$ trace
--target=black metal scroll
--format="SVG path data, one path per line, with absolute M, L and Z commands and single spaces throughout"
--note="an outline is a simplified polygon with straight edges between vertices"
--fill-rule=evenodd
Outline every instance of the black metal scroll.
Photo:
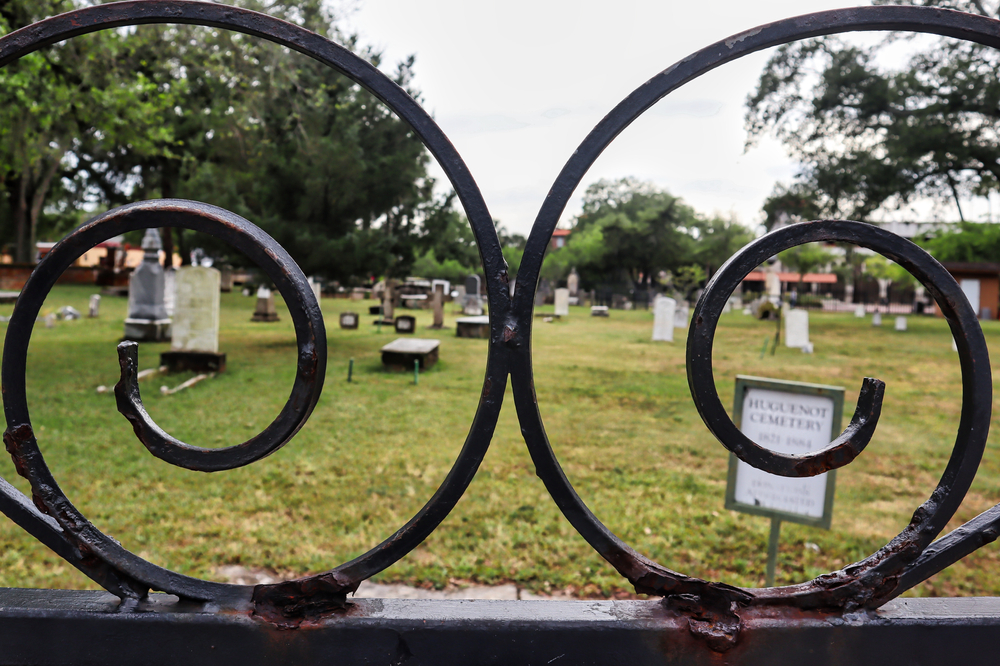
M 173 225 L 212 233 L 243 251 L 273 279 L 290 305 L 299 349 L 298 371 L 289 402 L 270 426 L 248 441 L 218 450 L 193 447 L 162 432 L 143 410 L 135 378 L 136 348 L 119 348 L 122 378 L 116 390 L 119 407 L 145 446 L 160 459 L 191 469 L 216 472 L 251 463 L 286 444 L 308 418 L 322 390 L 327 341 L 318 307 L 301 271 L 277 243 L 247 220 L 208 205 L 173 200 L 142 203 L 110 211 L 70 234 L 42 261 L 24 288 L 8 327 L 2 367 L 3 401 L 8 426 L 3 439 L 20 475 L 31 481 L 30 500 L 0 478 L 0 510 L 112 593 L 124 598 L 141 598 L 152 588 L 195 600 L 250 598 L 257 616 L 285 626 L 341 607 L 360 583 L 405 556 L 441 523 L 472 481 L 492 438 L 509 374 L 520 426 L 540 479 L 573 527 L 640 592 L 663 596 L 673 608 L 691 614 L 692 630 L 722 650 L 740 629 L 739 608 L 778 605 L 838 611 L 879 606 L 996 537 L 1000 521 L 1000 504 L 934 543 L 969 489 L 984 449 L 991 415 L 992 385 L 987 348 L 975 315 L 955 281 L 934 259 L 905 239 L 858 222 L 826 220 L 794 225 L 759 238 L 731 258 L 713 278 L 696 307 L 688 339 L 688 376 L 692 394 L 704 421 L 725 447 L 756 468 L 788 476 L 809 476 L 847 464 L 863 451 L 876 429 L 885 385 L 877 379 L 865 379 L 852 424 L 827 448 L 806 458 L 772 453 L 743 436 L 725 414 L 714 385 L 711 356 L 717 320 L 728 297 L 748 272 L 781 250 L 811 241 L 840 240 L 871 248 L 905 267 L 927 287 L 945 314 L 958 343 L 963 379 L 963 408 L 954 450 L 938 486 L 900 535 L 867 559 L 799 586 L 750 590 L 683 576 L 638 554 L 605 527 L 576 494 L 549 445 L 533 390 L 530 344 L 534 290 L 547 244 L 564 207 L 591 165 L 616 136 L 653 104 L 688 81 L 743 55 L 803 38 L 850 31 L 903 30 L 945 35 L 1000 48 L 1000 21 L 945 10 L 916 7 L 867 7 L 817 13 L 765 25 L 716 43 L 666 69 L 633 92 L 598 124 L 564 167 L 542 205 L 527 243 L 513 299 L 509 296 L 507 270 L 488 209 L 464 162 L 428 114 L 404 91 L 364 60 L 316 34 L 261 14 L 222 5 L 178 0 L 142 0 L 94 6 L 51 18 L 0 38 L 0 67 L 48 44 L 98 30 L 145 23 L 191 23 L 244 32 L 292 48 L 338 70 L 369 90 L 413 128 L 440 163 L 461 200 L 477 240 L 486 274 L 491 327 L 488 362 L 480 402 L 463 448 L 443 484 L 407 524 L 361 557 L 316 576 L 250 589 L 193 579 L 158 567 L 133 554 L 95 528 L 66 498 L 47 468 L 32 429 L 24 388 L 27 346 L 38 309 L 60 273 L 87 248 L 122 231 Z

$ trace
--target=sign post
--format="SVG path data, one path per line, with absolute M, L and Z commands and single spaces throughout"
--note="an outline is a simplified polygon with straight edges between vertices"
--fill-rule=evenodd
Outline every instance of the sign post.
M 734 421 L 745 435 L 761 446 L 776 452 L 801 455 L 822 449 L 840 433 L 845 389 L 838 387 L 737 375 L 734 405 Z M 795 478 L 782 477 L 756 469 L 731 454 L 725 502 L 726 509 L 770 517 L 772 521 L 769 541 L 766 586 L 773 587 L 781 521 L 795 522 L 829 529 L 831 523 L 835 485 L 835 471 L 811 477 Z

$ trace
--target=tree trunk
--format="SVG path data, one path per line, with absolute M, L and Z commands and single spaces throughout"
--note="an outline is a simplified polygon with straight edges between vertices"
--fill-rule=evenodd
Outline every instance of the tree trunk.
M 15 230 L 15 262 L 25 263 L 29 261 L 26 237 L 27 231 L 28 205 L 27 201 L 28 177 L 26 173 L 22 172 L 19 177 L 18 192 L 14 202 L 13 211 Z
M 37 226 L 39 218 L 43 208 L 45 198 L 51 186 L 52 181 L 59 168 L 61 159 L 60 157 L 53 156 L 52 161 L 35 190 L 32 200 L 30 215 L 30 237 L 29 252 L 32 253 L 31 260 L 35 259 L 33 255 L 37 240 Z

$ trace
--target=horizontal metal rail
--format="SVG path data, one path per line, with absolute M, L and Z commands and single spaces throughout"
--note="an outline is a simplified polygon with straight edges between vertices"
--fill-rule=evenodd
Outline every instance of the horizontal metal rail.
M 181 227 L 212 233 L 245 253 L 274 281 L 289 306 L 299 349 L 296 380 L 285 407 L 263 433 L 221 449 L 201 449 L 175 439 L 156 425 L 142 407 L 134 345 L 120 347 L 121 380 L 116 388 L 119 409 L 154 457 L 188 469 L 217 472 L 249 464 L 284 446 L 307 420 L 322 391 L 327 351 L 322 315 L 305 276 L 284 249 L 252 222 L 213 206 L 181 200 L 148 201 L 111 210 L 73 231 L 52 249 L 26 283 L 9 323 L 3 354 L 2 380 L 6 449 L 33 490 L 29 498 L 0 478 L 0 510 L 112 594 L 0 590 L 0 663 L 214 662 L 219 649 L 247 664 L 280 658 L 287 662 L 386 663 L 448 661 L 467 663 L 786 663 L 808 656 L 809 663 L 894 663 L 977 654 L 1000 621 L 1000 608 L 994 600 L 888 602 L 998 536 L 1000 504 L 938 540 L 972 483 L 986 444 L 993 406 L 989 354 L 975 314 L 952 275 L 924 251 L 906 239 L 858 221 L 820 220 L 793 225 L 757 239 L 732 257 L 714 276 L 695 307 L 687 342 L 687 368 L 691 394 L 707 427 L 731 453 L 760 470 L 791 477 L 816 475 L 848 464 L 863 452 L 879 423 L 884 383 L 866 377 L 850 426 L 825 449 L 803 457 L 774 453 L 744 436 L 729 418 L 715 389 L 711 361 L 716 325 L 730 294 L 749 272 L 778 252 L 810 241 L 843 241 L 870 248 L 907 268 L 935 299 L 955 335 L 962 372 L 963 404 L 953 452 L 937 487 L 902 532 L 870 557 L 804 584 L 747 590 L 683 575 L 639 554 L 602 524 L 574 491 L 548 441 L 534 392 L 531 351 L 533 296 L 546 249 L 560 215 L 591 165 L 616 136 L 661 98 L 716 67 L 765 48 L 806 38 L 852 31 L 904 30 L 948 36 L 1000 48 L 1000 21 L 934 8 L 877 6 L 822 12 L 764 25 L 706 47 L 654 76 L 622 101 L 590 133 L 563 168 L 542 205 L 529 236 L 513 294 L 491 216 L 471 173 L 443 132 L 413 98 L 364 59 L 318 35 L 268 16 L 219 4 L 173 0 L 134 0 L 93 6 L 39 22 L 0 38 L 0 67 L 53 43 L 98 30 L 148 23 L 188 23 L 243 32 L 286 46 L 334 68 L 367 89 L 414 129 L 441 165 L 466 210 L 485 270 L 490 316 L 489 356 L 479 402 L 466 442 L 446 479 L 421 510 L 387 539 L 356 559 L 306 578 L 250 587 L 199 580 L 153 565 L 98 530 L 65 496 L 46 464 L 30 420 L 25 388 L 27 347 L 41 304 L 60 275 L 87 249 L 122 232 L 153 227 Z M 493 436 L 509 377 L 523 436 L 541 481 L 570 524 L 639 592 L 663 598 L 646 602 L 409 602 L 348 600 L 359 584 L 407 555 L 441 523 L 471 484 Z M 58 652 L 58 641 L 68 641 L 79 653 Z

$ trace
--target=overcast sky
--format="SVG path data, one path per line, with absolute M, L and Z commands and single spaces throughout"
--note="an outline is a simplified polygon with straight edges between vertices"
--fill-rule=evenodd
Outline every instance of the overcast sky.
M 484 194 L 492 214 L 512 230 L 526 234 L 551 183 L 588 131 L 628 93 L 661 70 L 704 46 L 757 25 L 808 12 L 868 3 L 845 0 L 722 0 L 709 4 L 676 1 L 510 0 L 501 3 L 476 0 L 358 0 L 343 23 L 384 52 L 387 71 L 408 54 L 416 54 L 416 83 L 425 105 L 465 159 Z M 761 219 L 760 207 L 776 181 L 790 179 L 796 170 L 779 143 L 767 141 L 744 155 L 743 103 L 755 85 L 770 52 L 763 52 L 722 67 L 668 96 L 636 122 L 609 147 L 585 178 L 560 225 L 565 227 L 579 210 L 581 190 L 597 179 L 634 176 L 654 182 L 706 213 L 734 214 L 743 224 L 754 225 Z

